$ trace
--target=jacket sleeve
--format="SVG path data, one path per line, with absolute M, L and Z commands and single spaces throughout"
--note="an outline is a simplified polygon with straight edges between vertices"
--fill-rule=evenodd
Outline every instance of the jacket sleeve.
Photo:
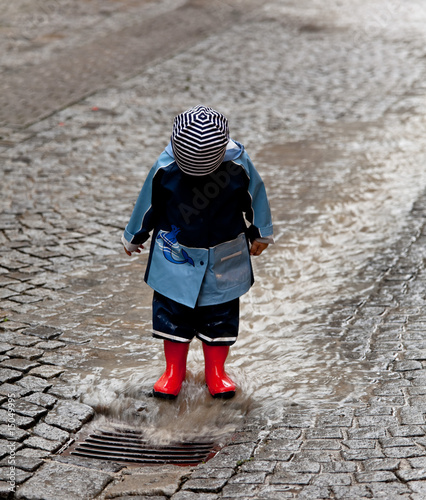
M 268 239 L 268 242 L 273 242 L 273 227 L 270 207 L 263 181 L 254 166 L 248 155 L 244 152 L 241 158 L 241 163 L 249 179 L 248 190 L 248 201 L 245 213 L 247 221 L 251 224 L 248 230 L 248 236 L 250 240 L 261 239 Z
M 140 192 L 131 216 L 122 236 L 122 242 L 129 252 L 134 251 L 149 238 L 150 232 L 154 227 L 155 214 L 154 207 L 152 202 L 153 198 L 153 185 L 162 171 L 157 162 L 152 168 L 149 173 Z

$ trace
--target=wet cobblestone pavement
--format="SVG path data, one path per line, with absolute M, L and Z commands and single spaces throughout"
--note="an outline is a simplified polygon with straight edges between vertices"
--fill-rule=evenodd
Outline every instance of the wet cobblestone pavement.
M 0 44 L 9 50 L 2 55 L 1 122 L 0 323 L 0 497 L 41 500 L 112 498 L 194 500 L 236 499 L 426 499 L 426 269 L 426 183 L 424 137 L 426 102 L 425 33 L 426 7 L 418 2 L 251 2 L 230 4 L 200 2 L 105 2 L 102 10 L 92 1 L 79 9 L 66 0 L 52 1 L 38 24 L 28 2 L 14 2 L 0 25 Z M 171 116 L 205 99 L 229 116 L 233 137 L 244 142 L 266 182 L 276 224 L 276 244 L 254 266 L 259 281 L 243 301 L 242 330 L 266 329 L 263 336 L 241 335 L 229 364 L 247 395 L 214 407 L 200 396 L 207 413 L 227 413 L 221 450 L 208 462 L 195 467 L 132 467 L 59 454 L 92 423 L 146 409 L 145 394 L 162 369 L 161 346 L 149 339 L 151 291 L 140 282 L 147 254 L 128 259 L 119 244 L 121 233 L 146 172 L 169 138 Z M 269 375 L 271 360 L 261 350 L 285 342 L 288 351 L 280 383 Z M 141 57 L 138 44 L 130 48 L 133 36 L 143 46 L 163 20 L 173 18 L 169 42 L 157 38 Z M 202 28 L 190 37 L 178 21 L 192 16 Z M 185 391 L 203 389 L 196 370 Z M 103 389 L 117 395 L 118 407 L 101 399 Z M 251 374 L 271 389 L 252 388 Z M 112 390 L 115 376 L 132 380 Z M 12 456 L 17 491 L 10 492 Z M 56 86 L 58 68 L 69 76 Z M 165 425 L 174 406 L 167 405 Z

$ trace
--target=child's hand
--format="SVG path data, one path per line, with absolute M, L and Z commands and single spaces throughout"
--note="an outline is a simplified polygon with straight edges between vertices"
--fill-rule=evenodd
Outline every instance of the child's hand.
M 144 249 L 144 246 L 143 245 L 139 245 L 139 247 L 134 251 L 137 253 L 141 253 L 141 249 Z M 131 253 L 124 245 L 124 249 L 127 255 L 130 256 L 132 255 L 132 251 Z
M 257 241 L 253 241 L 251 245 L 250 251 L 250 255 L 257 256 L 259 256 L 268 246 L 268 244 L 259 242 Z

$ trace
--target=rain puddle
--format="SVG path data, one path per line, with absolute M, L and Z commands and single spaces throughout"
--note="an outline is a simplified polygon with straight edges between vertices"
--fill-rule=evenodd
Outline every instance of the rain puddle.
M 380 124 L 322 128 L 322 138 L 282 144 L 277 141 L 268 145 L 254 158 L 267 186 L 273 213 L 276 243 L 254 261 L 256 284 L 242 299 L 240 335 L 227 362 L 228 371 L 240 388 L 235 398 L 229 401 L 212 400 L 204 383 L 202 348 L 197 340 L 191 344 L 188 362 L 188 375 L 179 398 L 174 402 L 157 400 L 147 395 L 164 368 L 162 343 L 150 338 L 151 291 L 142 281 L 147 254 L 127 260 L 124 254 L 108 259 L 102 269 L 76 272 L 70 278 L 71 289 L 78 294 L 78 286 L 86 280 L 92 281 L 93 287 L 81 286 L 82 301 L 93 300 L 91 312 L 78 318 L 78 331 L 92 340 L 84 345 L 83 355 L 68 371 L 69 379 L 79 390 L 83 402 L 92 405 L 99 415 L 94 425 L 108 426 L 115 422 L 142 430 L 149 439 L 160 443 L 178 439 L 190 439 L 201 435 L 214 437 L 219 440 L 229 435 L 248 417 L 261 416 L 272 421 L 278 418 L 291 406 L 342 405 L 362 396 L 375 375 L 368 363 L 339 347 L 346 316 L 350 317 L 359 302 L 367 297 L 381 271 L 369 268 L 371 258 L 392 248 L 414 202 L 426 184 L 426 172 L 413 153 L 411 164 L 398 145 L 386 143 Z

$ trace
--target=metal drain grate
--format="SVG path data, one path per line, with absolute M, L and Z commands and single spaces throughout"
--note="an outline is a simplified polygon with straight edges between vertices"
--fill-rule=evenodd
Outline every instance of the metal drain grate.
M 71 455 L 94 459 L 107 460 L 118 462 L 151 465 L 165 464 L 184 465 L 196 465 L 211 458 L 216 452 L 215 447 L 215 443 L 211 441 L 189 442 L 173 443 L 166 446 L 156 446 L 143 440 L 141 433 L 131 431 L 119 432 L 102 430 L 98 430 L 93 434 L 89 435 L 83 442 L 77 443 L 69 453 Z

